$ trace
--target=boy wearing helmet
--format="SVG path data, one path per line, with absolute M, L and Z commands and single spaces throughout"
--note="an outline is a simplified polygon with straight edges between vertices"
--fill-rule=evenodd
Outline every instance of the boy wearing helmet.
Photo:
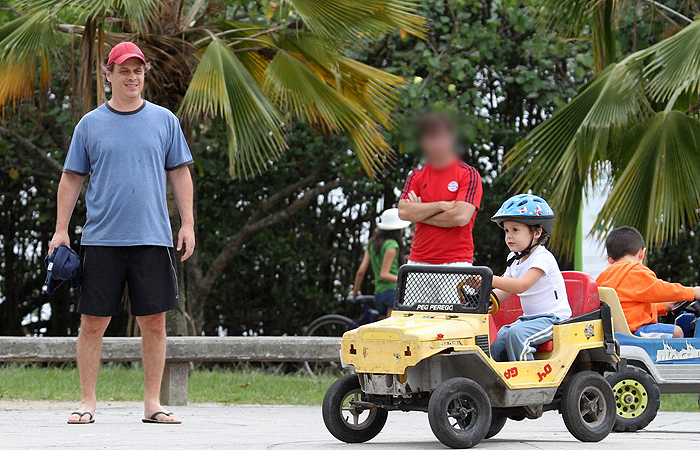
M 553 338 L 553 325 L 571 316 L 564 280 L 555 257 L 543 245 L 553 231 L 554 213 L 546 201 L 536 195 L 522 194 L 509 198 L 492 218 L 505 232 L 505 241 L 511 252 L 508 257 L 507 268 L 503 276 L 494 276 L 492 284 L 494 291 L 500 300 L 505 300 L 512 294 L 519 294 L 524 314 L 512 324 L 503 326 L 491 348 L 492 357 L 498 361 L 522 361 L 534 359 L 533 355 L 538 345 Z

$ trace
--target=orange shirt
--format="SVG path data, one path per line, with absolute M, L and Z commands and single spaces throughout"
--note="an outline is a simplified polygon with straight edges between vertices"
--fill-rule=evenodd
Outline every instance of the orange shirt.
M 694 289 L 677 283 L 671 283 L 658 279 L 652 270 L 640 263 L 635 263 L 627 261 L 618 261 L 611 265 L 599 275 L 596 281 L 599 287 L 607 287 L 615 289 L 619 299 L 630 329 L 633 332 L 643 325 L 657 323 L 659 311 L 665 312 L 664 302 L 690 301 L 694 300 Z

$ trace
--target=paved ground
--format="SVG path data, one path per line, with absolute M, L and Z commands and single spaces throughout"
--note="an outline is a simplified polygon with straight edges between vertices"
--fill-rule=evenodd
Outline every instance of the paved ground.
M 150 425 L 141 423 L 140 404 L 122 403 L 103 404 L 97 414 L 96 423 L 89 425 L 67 425 L 65 421 L 74 404 L 0 401 L 0 449 L 16 450 L 68 448 L 73 449 L 136 449 L 141 450 L 258 449 L 292 450 L 297 449 L 358 449 L 404 450 L 445 449 L 434 437 L 423 413 L 390 413 L 387 425 L 379 436 L 369 443 L 349 446 L 337 441 L 326 431 L 318 407 L 274 406 L 240 406 L 198 405 L 174 408 L 184 423 L 180 425 Z M 550 449 L 563 450 L 572 448 L 605 449 L 664 450 L 697 449 L 700 445 L 700 413 L 661 413 L 645 432 L 623 434 L 614 433 L 601 443 L 583 445 L 571 437 L 558 414 L 551 412 L 536 421 L 509 422 L 497 437 L 481 443 L 477 448 L 488 449 Z

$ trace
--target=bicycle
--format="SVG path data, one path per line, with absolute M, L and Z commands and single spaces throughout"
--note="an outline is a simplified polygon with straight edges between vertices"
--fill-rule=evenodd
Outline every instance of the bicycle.
M 374 295 L 360 295 L 353 297 L 347 297 L 345 301 L 365 307 L 363 313 L 358 319 L 354 320 L 346 316 L 337 314 L 331 314 L 322 316 L 316 319 L 307 327 L 306 336 L 341 337 L 346 331 L 351 330 L 365 324 L 375 322 L 379 316 L 378 310 L 374 309 Z M 319 373 L 339 370 L 340 364 L 336 362 L 329 363 L 317 362 L 304 362 L 304 368 L 312 377 Z

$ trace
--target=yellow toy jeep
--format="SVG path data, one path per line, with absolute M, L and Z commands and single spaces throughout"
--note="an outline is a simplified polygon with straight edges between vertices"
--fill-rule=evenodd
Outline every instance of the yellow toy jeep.
M 538 419 L 547 410 L 559 410 L 569 431 L 580 441 L 600 441 L 609 434 L 615 421 L 616 407 L 612 390 L 601 374 L 616 369 L 620 360 L 616 353 L 609 308 L 597 300 L 598 308 L 555 325 L 553 343 L 539 348 L 534 361 L 498 362 L 490 357 L 490 347 L 498 332 L 493 318 L 500 305 L 491 291 L 492 271 L 485 267 L 466 267 L 405 265 L 399 270 L 396 302 L 391 317 L 345 333 L 342 339 L 341 356 L 344 365 L 353 367 L 356 373 L 340 378 L 329 389 L 323 401 L 323 419 L 330 433 L 341 441 L 352 443 L 368 441 L 379 433 L 387 420 L 388 411 L 425 411 L 435 435 L 442 443 L 453 448 L 467 448 L 497 434 L 508 420 Z M 569 298 L 572 304 L 585 299 Z

